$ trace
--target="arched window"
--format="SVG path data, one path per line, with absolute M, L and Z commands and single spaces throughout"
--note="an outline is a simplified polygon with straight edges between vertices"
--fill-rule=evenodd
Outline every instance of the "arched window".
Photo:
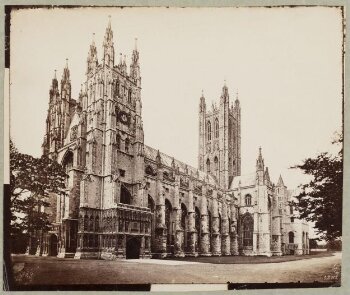
M 211 123 L 209 120 L 207 123 L 207 138 L 209 142 L 211 139 Z
M 219 215 L 219 233 L 223 232 L 222 231 L 222 221 L 220 213 Z
M 128 91 L 128 102 L 131 103 L 132 94 L 132 90 L 130 88 Z
M 129 151 L 129 146 L 130 142 L 128 138 L 126 138 L 125 143 L 125 152 L 128 153 Z
M 250 194 L 247 194 L 245 197 L 245 205 L 247 206 L 251 206 L 252 202 L 252 198 Z
M 206 164 L 207 169 L 207 173 L 210 173 L 210 161 L 211 160 L 207 159 Z
M 290 208 L 290 214 L 293 215 L 293 206 L 291 204 L 289 210 Z
M 289 243 L 294 243 L 294 233 L 293 232 L 289 232 L 288 236 L 289 234 Z
M 219 121 L 217 117 L 215 120 L 215 137 L 218 138 L 219 136 Z
M 218 159 L 216 156 L 214 159 L 214 168 L 216 172 L 219 170 L 219 164 Z
M 121 188 L 120 199 L 120 203 L 127 204 L 131 205 L 131 195 L 129 191 L 123 186 L 125 185 L 122 185 Z
M 242 217 L 242 230 L 243 246 L 246 247 L 252 247 L 253 243 L 253 226 L 254 222 L 252 216 L 249 214 L 247 214 Z

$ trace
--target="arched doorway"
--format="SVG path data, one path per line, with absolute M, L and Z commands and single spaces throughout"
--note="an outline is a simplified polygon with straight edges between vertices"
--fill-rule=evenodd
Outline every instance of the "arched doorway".
M 126 259 L 139 259 L 140 257 L 140 251 L 141 243 L 139 238 L 134 237 L 127 239 L 126 248 Z
M 49 256 L 57 256 L 58 254 L 58 239 L 56 234 L 51 234 L 50 237 L 50 243 L 49 252 Z
M 187 242 L 188 237 L 187 230 L 188 230 L 187 225 L 187 217 L 188 213 L 187 208 L 185 205 L 186 204 L 181 203 L 181 226 L 184 232 L 184 236 L 183 247 L 184 251 L 187 251 L 188 241 Z

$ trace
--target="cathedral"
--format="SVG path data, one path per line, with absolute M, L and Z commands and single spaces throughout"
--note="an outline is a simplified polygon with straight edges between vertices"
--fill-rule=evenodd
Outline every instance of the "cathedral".
M 110 20 L 104 36 L 102 60 L 98 59 L 95 41 L 90 46 L 87 59 L 86 78 L 76 99 L 72 99 L 72 90 L 68 63 L 64 69 L 60 84 L 55 73 L 49 92 L 49 105 L 46 123 L 46 131 L 42 147 L 43 153 L 62 164 L 67 174 L 65 194 L 51 196 L 50 216 L 52 224 L 50 231 L 38 235 L 38 239 L 31 239 L 27 253 L 46 256 L 71 257 L 79 259 L 157 258 L 195 256 L 262 255 L 309 254 L 308 225 L 300 219 L 289 203 L 293 197 L 293 191 L 287 189 L 281 176 L 275 185 L 270 179 L 269 171 L 264 162 L 261 147 L 257 152 L 256 168 L 251 174 L 241 176 L 241 107 L 238 98 L 231 102 L 228 87 L 224 85 L 218 102 L 208 106 L 203 93 L 199 99 L 199 130 L 198 169 L 186 164 L 152 147 L 145 145 L 142 117 L 141 82 L 139 52 L 135 44 L 129 67 L 124 56 L 116 63 L 112 29 Z

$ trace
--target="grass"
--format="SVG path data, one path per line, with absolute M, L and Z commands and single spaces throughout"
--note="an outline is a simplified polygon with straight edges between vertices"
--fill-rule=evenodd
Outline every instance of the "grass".
M 274 256 L 270 257 L 262 256 L 230 256 L 208 257 L 189 257 L 179 258 L 175 257 L 169 258 L 164 258 L 170 260 L 189 261 L 206 263 L 219 264 L 245 264 L 268 263 L 277 263 L 289 261 L 293 261 L 305 259 L 308 259 L 332 256 L 332 252 L 314 252 L 309 255 L 296 255 Z

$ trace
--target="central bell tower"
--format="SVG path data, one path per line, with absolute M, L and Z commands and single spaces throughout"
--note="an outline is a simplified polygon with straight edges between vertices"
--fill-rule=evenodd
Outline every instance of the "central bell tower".
M 226 82 L 222 89 L 219 107 L 214 102 L 210 108 L 207 108 L 206 102 L 203 92 L 200 98 L 199 111 L 199 143 L 198 166 L 200 170 L 212 174 L 216 179 L 222 189 L 228 189 L 233 177 L 237 176 L 241 174 L 241 114 L 240 103 L 237 96 L 235 103 L 230 105 L 230 99 Z

